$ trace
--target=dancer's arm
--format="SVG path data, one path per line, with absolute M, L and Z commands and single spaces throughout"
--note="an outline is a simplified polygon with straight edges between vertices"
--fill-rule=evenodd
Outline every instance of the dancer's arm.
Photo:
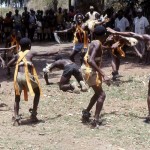
M 138 34 L 133 32 L 118 32 L 110 28 L 107 28 L 107 31 L 113 34 L 125 36 L 129 37 L 133 37 L 139 40 L 144 40 L 144 39 L 143 35 Z
M 59 31 L 54 31 L 57 33 L 64 33 L 73 31 L 75 28 L 74 26 L 72 27 L 71 28 Z
M 5 67 L 5 62 L 1 56 L 1 53 L 0 55 L 1 67 L 5 68 L 3 67 Z
M 0 50 L 7 50 L 5 51 L 10 50 L 11 50 L 17 46 L 15 45 L 13 46 L 12 46 L 8 48 L 0 48 Z

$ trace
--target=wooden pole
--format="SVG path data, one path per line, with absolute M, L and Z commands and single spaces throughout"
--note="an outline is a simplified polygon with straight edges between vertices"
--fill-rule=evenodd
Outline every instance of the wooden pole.
M 71 7 L 71 0 L 69 0 L 69 11 Z

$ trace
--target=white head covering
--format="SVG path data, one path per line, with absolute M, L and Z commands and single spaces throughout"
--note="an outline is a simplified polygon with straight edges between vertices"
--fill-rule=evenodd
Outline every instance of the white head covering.
M 128 40 L 128 41 L 127 45 L 130 46 L 135 46 L 138 42 L 138 40 L 132 37 L 123 37 Z

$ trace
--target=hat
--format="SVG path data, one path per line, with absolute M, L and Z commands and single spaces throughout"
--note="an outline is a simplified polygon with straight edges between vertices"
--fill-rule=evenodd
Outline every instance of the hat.
M 143 9 L 139 8 L 138 7 L 137 12 L 142 12 L 142 10 Z
M 92 6 L 90 6 L 90 9 L 94 9 L 94 7 Z

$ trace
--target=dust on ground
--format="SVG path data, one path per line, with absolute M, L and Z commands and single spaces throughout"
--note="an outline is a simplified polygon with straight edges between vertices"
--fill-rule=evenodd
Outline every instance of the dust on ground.
M 50 74 L 49 79 L 53 84 L 47 86 L 42 76 L 43 76 L 42 70 L 46 63 L 52 63 L 54 56 L 49 57 L 36 57 L 33 62 L 36 66 L 43 92 L 43 96 L 41 97 L 38 112 L 39 124 L 32 124 L 29 119 L 30 115 L 28 110 L 32 107 L 33 97 L 29 97 L 28 103 L 23 100 L 23 95 L 20 105 L 20 114 L 22 114 L 22 125 L 18 127 L 12 126 L 13 106 L 14 99 L 13 78 L 7 79 L 6 70 L 1 69 L 0 74 L 0 83 L 1 81 L 0 96 L 0 149 L 25 150 L 85 150 L 143 150 L 150 150 L 150 125 L 143 122 L 144 118 L 147 114 L 147 106 L 146 102 L 147 92 L 147 86 L 149 78 L 149 66 L 145 66 L 137 64 L 137 58 L 133 56 L 123 60 L 120 69 L 120 73 L 122 76 L 119 81 L 115 82 L 108 88 L 104 83 L 103 85 L 107 96 L 102 113 L 102 117 L 105 123 L 105 124 L 98 129 L 92 129 L 87 125 L 83 125 L 81 122 L 81 112 L 87 105 L 93 93 L 92 89 L 85 93 L 77 94 L 59 91 L 58 84 L 62 71 L 55 70 Z M 39 50 L 53 51 L 60 49 L 64 56 L 68 57 L 72 47 L 72 44 L 64 44 L 58 45 L 54 43 L 34 43 L 32 50 L 40 51 Z M 107 75 L 111 76 L 110 57 L 105 57 L 102 66 Z M 94 113 L 95 106 L 92 111 L 92 116 Z M 12 68 L 13 73 L 14 68 Z

